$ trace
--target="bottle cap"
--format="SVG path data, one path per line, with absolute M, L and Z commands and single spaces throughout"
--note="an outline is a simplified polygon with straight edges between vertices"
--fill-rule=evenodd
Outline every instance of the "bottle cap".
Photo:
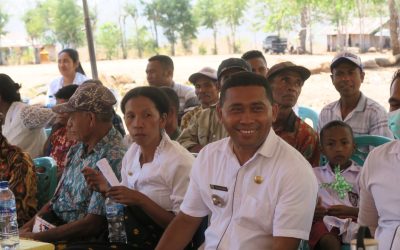
M 8 188 L 8 181 L 0 181 L 0 188 Z

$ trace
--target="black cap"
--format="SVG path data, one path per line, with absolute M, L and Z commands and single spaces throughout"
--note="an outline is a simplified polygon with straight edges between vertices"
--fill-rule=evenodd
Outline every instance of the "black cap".
M 248 63 L 244 60 L 240 58 L 229 58 L 222 61 L 218 68 L 217 74 L 217 78 L 219 79 L 222 73 L 227 70 L 229 69 L 236 68 L 243 69 L 241 70 L 251 72 L 251 67 L 249 63 Z

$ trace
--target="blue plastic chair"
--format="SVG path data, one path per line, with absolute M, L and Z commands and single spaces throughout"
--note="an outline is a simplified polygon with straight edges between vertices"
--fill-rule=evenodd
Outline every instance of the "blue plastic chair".
M 37 189 L 38 209 L 39 209 L 49 201 L 52 197 L 55 191 L 57 184 L 57 167 L 56 163 L 54 159 L 50 157 L 41 157 L 33 159 L 34 164 L 36 168 L 37 185 Z M 43 171 L 38 170 L 44 170 Z
M 306 119 L 310 119 L 312 122 L 312 126 L 315 131 L 317 131 L 318 121 L 318 113 L 314 110 L 308 107 L 303 106 L 299 106 L 298 114 L 300 118 L 304 121 L 306 121 Z
M 52 128 L 46 128 L 45 131 L 47 137 L 49 137 L 51 134 Z
M 356 149 L 351 158 L 354 162 L 356 162 L 359 166 L 363 166 L 364 162 L 367 157 L 370 150 L 370 147 L 376 147 L 386 143 L 392 141 L 392 139 L 386 137 L 374 135 L 359 135 L 361 136 L 356 136 L 355 139 Z

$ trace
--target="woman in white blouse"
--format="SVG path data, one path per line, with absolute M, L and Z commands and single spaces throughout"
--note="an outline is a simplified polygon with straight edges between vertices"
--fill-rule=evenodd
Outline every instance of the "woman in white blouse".
M 90 168 L 85 168 L 83 172 L 89 185 L 94 189 L 103 193 L 117 202 L 130 206 L 140 207 L 160 228 L 165 228 L 178 212 L 189 182 L 189 175 L 194 157 L 178 143 L 170 139 L 164 130 L 169 108 L 168 99 L 162 91 L 155 87 L 139 87 L 129 91 L 124 97 L 121 103 L 121 108 L 124 115 L 125 122 L 131 137 L 134 141 L 123 158 L 121 174 L 122 181 L 120 186 L 109 187 L 103 175 Z
M 50 107 L 56 105 L 55 93 L 60 89 L 65 86 L 73 84 L 80 85 L 89 78 L 87 78 L 79 60 L 79 55 L 77 51 L 71 48 L 67 48 L 59 52 L 58 57 L 58 68 L 61 75 L 52 81 L 49 86 L 47 93 L 47 98 L 46 105 Z
M 24 151 L 28 152 L 33 159 L 41 155 L 46 136 L 44 128 L 47 124 L 54 114 L 50 109 L 31 106 L 22 102 L 21 101 L 19 90 L 21 86 L 13 81 L 7 74 L 0 74 L 0 111 L 5 117 L 2 127 L 3 134 L 7 139 L 10 144 L 18 146 Z

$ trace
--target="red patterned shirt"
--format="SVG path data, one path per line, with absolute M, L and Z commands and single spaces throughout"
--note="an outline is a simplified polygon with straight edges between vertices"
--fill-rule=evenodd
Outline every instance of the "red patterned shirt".
M 311 127 L 306 123 L 302 120 L 292 111 L 287 120 L 286 126 L 277 128 L 274 128 L 275 133 L 289 144 L 298 150 L 309 162 L 313 167 L 319 166 L 320 159 L 319 140 L 317 132 Z
M 67 131 L 65 126 L 58 129 L 53 133 L 51 134 L 50 139 L 51 147 L 50 156 L 55 160 L 57 164 L 57 168 L 58 176 L 62 176 L 61 175 L 65 167 L 65 162 L 67 154 L 71 146 L 75 145 L 77 143 L 75 140 L 71 140 L 67 138 Z

